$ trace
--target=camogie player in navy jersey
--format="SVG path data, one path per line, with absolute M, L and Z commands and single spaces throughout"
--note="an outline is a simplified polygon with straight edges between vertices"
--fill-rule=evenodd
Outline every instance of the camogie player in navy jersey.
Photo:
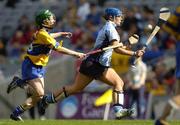
M 42 112 L 45 112 L 45 108 L 46 108 L 48 104 L 57 102 L 69 96 L 70 95 L 77 93 L 81 91 L 94 79 L 96 79 L 101 81 L 113 87 L 113 107 L 115 114 L 116 118 L 121 118 L 127 116 L 129 116 L 134 112 L 130 109 L 123 108 L 124 101 L 124 97 L 123 90 L 124 83 L 117 73 L 110 66 L 113 49 L 110 49 L 96 54 L 88 55 L 82 62 L 78 73 L 75 80 L 74 84 L 64 86 L 58 90 L 52 93 L 45 96 L 44 97 L 41 102 L 42 108 Z M 118 33 L 115 28 L 120 25 L 123 20 L 123 16 L 122 11 L 116 8 L 106 8 L 104 17 L 106 21 L 106 23 L 99 32 L 94 46 L 94 50 L 97 49 L 103 48 L 108 46 L 117 45 L 120 43 L 120 37 Z M 118 47 L 120 48 L 115 48 L 114 51 L 120 54 L 139 57 L 143 55 L 144 51 L 143 50 L 139 50 L 135 52 L 134 51 L 123 49 L 126 47 Z
M 82 62 L 78 73 L 76 77 L 75 82 L 71 85 L 67 85 L 62 87 L 58 90 L 52 93 L 45 96 L 44 97 L 41 102 L 42 110 L 42 112 L 45 112 L 45 109 L 49 103 L 57 103 L 55 102 L 60 101 L 70 95 L 77 93 L 81 91 L 94 79 L 100 80 L 101 81 L 113 87 L 113 107 L 115 114 L 116 118 L 120 118 L 131 115 L 132 114 L 132 110 L 131 109 L 127 109 L 123 107 L 124 102 L 124 98 L 123 89 L 124 83 L 117 73 L 110 66 L 113 49 L 110 49 L 103 52 L 98 53 L 87 56 Z M 118 33 L 115 28 L 121 24 L 123 20 L 123 16 L 122 11 L 116 8 L 107 8 L 106 10 L 105 8 L 105 13 L 104 17 L 106 21 L 105 25 L 102 28 L 99 32 L 94 46 L 94 50 L 110 46 L 118 45 L 120 42 L 120 37 Z M 143 50 L 133 51 L 124 49 L 124 47 L 118 47 L 120 48 L 115 48 L 114 51 L 120 54 L 139 57 L 143 55 L 144 51 Z

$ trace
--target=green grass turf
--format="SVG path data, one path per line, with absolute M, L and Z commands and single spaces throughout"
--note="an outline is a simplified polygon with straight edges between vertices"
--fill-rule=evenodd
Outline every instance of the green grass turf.
M 42 121 L 38 120 L 26 120 L 23 122 L 17 122 L 10 120 L 0 120 L 0 125 L 154 125 L 154 121 L 150 120 L 110 120 L 106 121 L 100 120 L 46 120 Z M 178 121 L 169 121 L 170 125 L 180 125 L 180 120 Z

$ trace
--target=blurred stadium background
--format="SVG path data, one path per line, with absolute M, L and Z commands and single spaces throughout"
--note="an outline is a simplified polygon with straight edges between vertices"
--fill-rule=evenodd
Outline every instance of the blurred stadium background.
M 160 8 L 164 6 L 170 8 L 171 13 L 180 4 L 180 0 L 0 0 L 0 119 L 7 119 L 12 108 L 21 102 L 26 98 L 26 93 L 22 90 L 18 89 L 10 94 L 6 94 L 6 89 L 8 84 L 14 75 L 18 75 L 23 54 L 29 44 L 30 38 L 35 29 L 34 22 L 34 13 L 43 8 L 49 9 L 56 14 L 57 20 L 57 24 L 55 28 L 52 32 L 59 31 L 69 31 L 73 33 L 71 40 L 67 39 L 59 38 L 64 40 L 63 45 L 74 50 L 85 52 L 87 52 L 92 48 L 99 28 L 103 25 L 104 21 L 101 16 L 103 12 L 104 8 L 112 6 L 117 7 L 122 9 L 125 15 L 125 19 L 121 29 L 118 29 L 122 41 L 127 41 L 128 37 L 135 33 L 136 33 L 140 36 L 140 40 L 137 46 L 134 46 L 134 49 L 144 44 L 151 31 L 150 27 L 147 26 L 150 24 L 154 27 L 158 18 Z M 155 119 L 161 114 L 164 104 L 173 93 L 175 80 L 174 72 L 175 68 L 175 41 L 162 30 L 160 30 L 149 47 L 142 60 L 147 64 L 148 69 L 148 73 L 145 85 L 141 87 L 141 99 L 140 104 L 141 112 L 140 119 Z M 97 81 L 93 81 L 83 92 L 71 97 L 64 101 L 51 106 L 47 109 L 46 118 L 49 119 L 103 119 L 105 106 L 95 107 L 93 102 L 108 89 L 108 86 L 102 84 Z M 47 74 L 45 80 L 45 89 L 46 93 L 56 89 L 65 84 L 71 84 L 73 81 L 79 65 L 79 61 L 69 56 L 53 53 L 48 68 Z M 130 57 L 113 54 L 112 65 L 122 78 L 127 85 L 129 81 L 127 75 L 130 69 Z M 125 104 L 128 108 L 130 90 L 129 92 L 128 84 L 125 88 Z M 180 119 L 180 111 L 175 111 L 170 117 L 170 119 Z M 28 111 L 23 117 L 29 119 L 30 117 Z M 108 119 L 114 119 L 111 111 L 110 113 Z

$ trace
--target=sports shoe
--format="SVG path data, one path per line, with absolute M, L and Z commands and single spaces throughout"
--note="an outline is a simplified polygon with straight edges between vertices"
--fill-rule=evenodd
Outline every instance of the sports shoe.
M 122 109 L 116 112 L 115 113 L 116 119 L 121 119 L 126 117 L 130 117 L 134 112 L 134 111 L 135 110 L 131 109 L 122 108 Z
M 22 116 L 16 116 L 12 114 L 10 115 L 10 119 L 11 119 L 15 121 L 20 121 L 24 122 L 22 118 L 20 117 Z
M 22 79 L 18 78 L 20 77 L 15 76 L 10 84 L 8 86 L 7 91 L 8 95 L 10 92 L 18 87 L 17 81 Z
M 169 123 L 164 120 L 157 119 L 155 122 L 155 125 L 169 125 Z
M 46 101 L 47 96 L 45 96 L 41 99 L 43 100 L 40 100 L 39 105 L 39 113 L 42 115 L 46 114 L 45 113 L 46 108 L 48 107 L 48 103 Z

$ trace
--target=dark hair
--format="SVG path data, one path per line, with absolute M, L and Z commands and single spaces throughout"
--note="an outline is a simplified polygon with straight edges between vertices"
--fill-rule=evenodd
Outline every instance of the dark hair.
M 106 20 L 110 20 L 108 19 L 112 18 L 112 16 L 104 15 L 103 14 L 103 18 Z

